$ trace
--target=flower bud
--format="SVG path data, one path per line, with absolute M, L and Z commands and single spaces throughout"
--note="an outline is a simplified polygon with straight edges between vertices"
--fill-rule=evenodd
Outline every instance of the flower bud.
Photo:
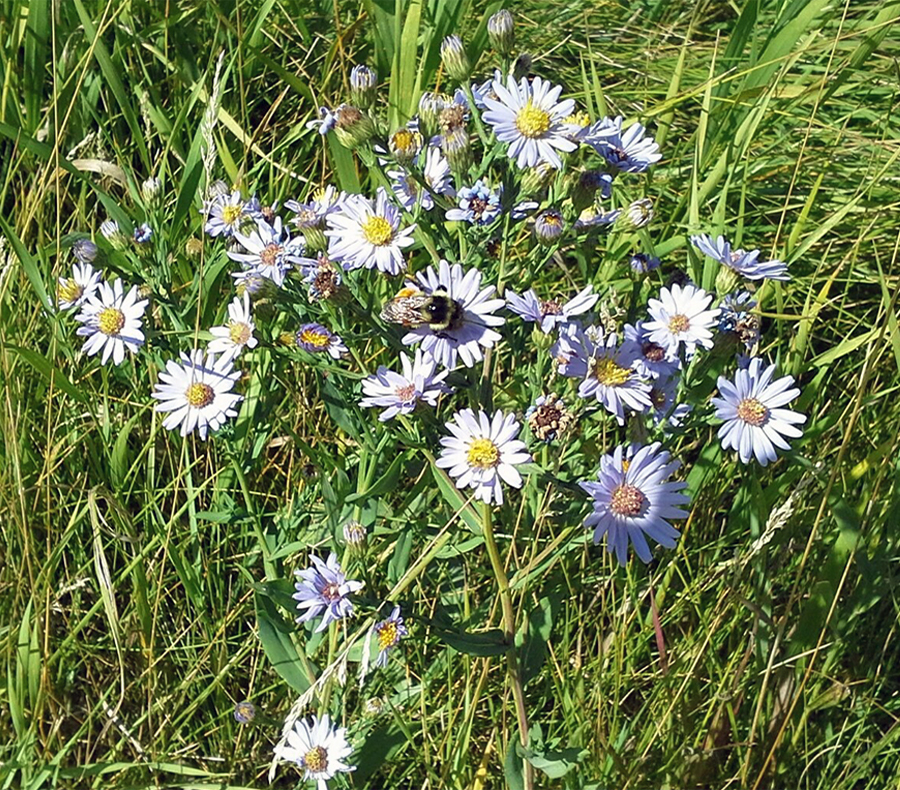
M 374 105 L 376 97 L 377 75 L 374 70 L 365 65 L 359 64 L 352 69 L 350 76 L 351 100 L 355 106 L 365 109 L 369 109 Z
M 466 173 L 471 165 L 472 157 L 469 135 L 466 129 L 462 127 L 447 132 L 443 135 L 442 142 L 443 151 L 452 169 L 459 174 Z
M 426 92 L 422 94 L 419 103 L 419 119 L 422 130 L 426 137 L 430 137 L 437 132 L 438 128 L 440 113 L 448 106 L 449 100 L 444 94 L 436 93 Z
M 521 184 L 522 195 L 536 195 L 547 187 L 557 171 L 548 163 L 542 162 L 535 166 L 527 169 L 523 173 Z
M 538 242 L 543 245 L 550 245 L 556 242 L 563 233 L 565 226 L 562 215 L 557 209 L 547 209 L 539 214 L 535 220 L 534 227 L 535 236 Z
M 72 249 L 73 254 L 78 261 L 83 264 L 95 262 L 98 252 L 97 245 L 90 239 L 83 238 L 78 240 L 73 244 Z
M 652 201 L 647 197 L 631 203 L 623 217 L 626 225 L 636 229 L 644 227 L 652 221 L 654 214 Z
M 515 44 L 514 23 L 513 16 L 509 11 L 504 9 L 499 11 L 491 16 L 488 21 L 487 26 L 488 35 L 492 46 L 502 55 L 506 56 L 511 54 Z
M 597 196 L 607 199 L 611 194 L 613 176 L 598 170 L 588 170 L 580 173 L 572 188 L 571 195 L 574 207 L 579 213 L 587 207 L 594 205 Z
M 198 257 L 201 255 L 203 248 L 203 242 L 199 238 L 192 236 L 185 243 L 185 252 L 188 257 Z
M 141 195 L 146 205 L 156 205 L 160 196 L 161 186 L 160 178 L 152 177 L 147 179 L 142 183 L 141 190 Z
M 354 150 L 369 140 L 375 132 L 374 123 L 368 115 L 354 106 L 342 104 L 335 111 L 335 134 L 342 145 L 350 150 Z
M 367 536 L 367 532 L 365 527 L 359 522 L 354 520 L 346 523 L 343 527 L 343 533 L 345 541 L 350 549 L 356 551 L 362 551 L 365 547 Z
M 441 45 L 441 56 L 444 67 L 451 78 L 462 83 L 467 81 L 471 73 L 471 66 L 460 38 L 454 34 L 445 38 Z
M 716 291 L 719 296 L 729 293 L 735 289 L 740 280 L 739 274 L 733 269 L 727 266 L 721 266 L 717 274 L 715 282 Z
M 129 239 L 119 228 L 118 224 L 114 219 L 109 219 L 101 223 L 100 232 L 115 249 L 119 250 L 123 250 L 127 248 Z
M 423 143 L 422 135 L 417 130 L 404 127 L 393 133 L 388 140 L 388 146 L 390 151 L 398 161 L 403 164 L 407 164 L 413 161 L 421 151 Z
M 533 61 L 531 56 L 526 53 L 521 53 L 516 59 L 513 65 L 512 72 L 514 79 L 519 80 L 525 77 L 527 77 L 531 70 Z

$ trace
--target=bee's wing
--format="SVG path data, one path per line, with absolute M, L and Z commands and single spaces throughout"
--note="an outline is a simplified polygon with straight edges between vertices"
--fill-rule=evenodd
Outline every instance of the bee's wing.
M 417 295 L 396 297 L 383 305 L 380 316 L 383 321 L 408 326 L 417 326 L 427 321 L 427 316 L 423 315 L 422 308 L 428 303 L 429 297 L 424 294 L 415 294 Z

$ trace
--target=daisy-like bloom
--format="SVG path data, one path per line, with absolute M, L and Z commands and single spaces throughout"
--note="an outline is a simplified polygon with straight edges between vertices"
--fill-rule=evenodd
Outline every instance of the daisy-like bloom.
M 506 295 L 507 307 L 526 321 L 537 323 L 544 334 L 550 334 L 559 326 L 571 322 L 574 316 L 585 313 L 590 310 L 599 299 L 599 294 L 592 294 L 592 285 L 589 285 L 569 301 L 563 304 L 556 300 L 540 301 L 532 288 L 520 296 L 511 291 L 507 291 Z
M 390 651 L 398 645 L 402 638 L 408 636 L 408 631 L 400 614 L 400 606 L 395 606 L 388 618 L 376 624 L 373 628 L 373 634 L 378 643 L 379 653 L 375 663 L 376 667 L 383 667 L 387 665 Z
M 272 225 L 260 219 L 249 237 L 236 229 L 233 234 L 236 241 L 244 248 L 244 252 L 227 251 L 228 257 L 240 263 L 245 267 L 269 279 L 280 287 L 292 265 L 299 263 L 303 252 L 303 241 L 301 237 L 291 238 L 280 217 L 276 217 Z
M 233 367 L 233 358 L 226 356 L 217 359 L 215 354 L 206 354 L 197 348 L 187 354 L 181 353 L 181 363 L 171 360 L 167 362 L 165 371 L 161 371 L 152 397 L 160 401 L 155 407 L 156 412 L 169 412 L 163 421 L 163 426 L 170 431 L 180 427 L 181 436 L 186 436 L 196 429 L 202 440 L 206 440 L 209 429 L 215 431 L 225 423 L 226 419 L 237 416 L 236 406 L 244 397 L 231 391 L 240 375 Z
M 57 305 L 59 310 L 65 310 L 80 306 L 88 300 L 100 286 L 101 274 L 93 269 L 90 263 L 76 263 L 73 267 L 72 277 L 68 278 L 59 277 L 57 287 Z
M 331 551 L 326 562 L 314 555 L 310 555 L 312 566 L 303 570 L 295 570 L 298 580 L 295 584 L 296 591 L 291 597 L 297 601 L 297 608 L 301 613 L 296 619 L 299 624 L 322 616 L 322 621 L 316 629 L 316 633 L 328 628 L 329 623 L 351 616 L 354 608 L 348 596 L 363 588 L 362 582 L 347 579 L 340 566 L 337 555 Z
M 634 253 L 629 261 L 629 265 L 634 272 L 640 274 L 645 274 L 656 269 L 660 266 L 660 259 L 649 255 L 645 253 Z
M 229 321 L 226 325 L 213 327 L 209 330 L 215 339 L 208 344 L 208 352 L 219 354 L 232 359 L 237 358 L 244 349 L 253 349 L 259 341 L 252 335 L 255 329 L 250 307 L 250 295 L 245 291 L 242 297 L 235 298 L 228 307 Z
M 675 404 L 678 381 L 677 375 L 667 378 L 660 378 L 653 381 L 650 394 L 650 399 L 652 404 L 651 415 L 654 425 L 658 425 L 665 419 L 670 426 L 675 428 L 680 427 L 683 421 L 693 408 L 688 404 Z
M 502 142 L 509 143 L 508 156 L 515 159 L 519 168 L 533 167 L 543 160 L 559 170 L 563 165 L 557 151 L 572 152 L 578 145 L 568 138 L 570 128 L 564 119 L 572 113 L 576 104 L 570 99 L 559 102 L 562 86 L 553 86 L 547 81 L 537 76 L 531 83 L 524 76 L 518 83 L 511 74 L 504 85 L 501 80 L 494 79 L 492 87 L 498 98 L 483 97 L 488 111 L 483 114 L 484 121 L 492 126 L 497 137 Z
M 650 385 L 644 380 L 636 369 L 636 360 L 625 347 L 619 347 L 616 335 L 611 333 L 595 344 L 594 352 L 588 361 L 588 371 L 578 390 L 578 395 L 583 398 L 595 397 L 611 414 L 615 415 L 620 425 L 624 425 L 624 407 L 636 412 L 648 411 L 651 407 L 650 394 Z
M 406 170 L 394 170 L 387 173 L 393 182 L 392 186 L 394 194 L 401 206 L 409 211 L 413 210 L 418 202 L 427 211 L 435 205 L 431 192 L 455 198 L 456 192 L 452 185 L 450 164 L 437 146 L 427 146 L 425 153 L 423 178 L 429 189 L 423 189 L 419 182 Z
M 445 370 L 435 375 L 436 361 L 431 355 L 417 348 L 414 362 L 405 354 L 401 354 L 402 373 L 397 373 L 380 365 L 375 375 L 367 377 L 361 384 L 365 396 L 359 401 L 362 407 L 386 407 L 379 416 L 379 420 L 387 421 L 399 414 L 408 414 L 414 411 L 420 400 L 435 408 L 439 396 L 452 391 L 443 383 L 450 371 Z
M 465 409 L 454 414 L 454 421 L 445 424 L 452 436 L 441 439 L 442 451 L 436 462 L 437 466 L 448 470 L 448 474 L 455 479 L 457 488 L 474 488 L 474 497 L 488 504 L 493 501 L 503 504 L 502 480 L 515 488 L 521 488 L 523 483 L 521 475 L 515 467 L 532 460 L 523 442 L 516 439 L 521 427 L 512 413 L 506 414 L 498 410 L 491 419 L 483 410 L 476 414 L 472 409 Z
M 586 527 L 594 527 L 593 540 L 596 545 L 606 534 L 608 551 L 615 554 L 620 565 L 626 565 L 629 540 L 638 556 L 645 564 L 653 560 L 646 538 L 649 537 L 666 548 L 674 548 L 679 533 L 667 519 L 684 518 L 689 514 L 680 507 L 689 503 L 689 498 L 680 491 L 687 486 L 685 482 L 665 482 L 680 467 L 680 462 L 670 460 L 669 452 L 661 450 L 659 442 L 635 450 L 630 460 L 625 460 L 625 447 L 619 446 L 612 454 L 602 458 L 597 481 L 580 481 L 579 485 L 592 499 L 593 512 L 583 521 Z
M 800 394 L 792 376 L 786 376 L 772 381 L 776 368 L 774 364 L 763 368 L 763 359 L 756 357 L 750 360 L 748 368 L 736 371 L 734 382 L 720 376 L 717 383 L 721 397 L 710 399 L 716 409 L 715 416 L 725 422 L 717 432 L 724 449 L 734 449 L 745 464 L 753 457 L 763 466 L 776 459 L 776 447 L 782 450 L 791 450 L 786 438 L 800 438 L 803 431 L 796 426 L 806 422 L 807 416 L 783 407 Z
M 610 167 L 621 172 L 637 173 L 645 171 L 653 164 L 661 159 L 658 145 L 653 138 L 644 136 L 645 129 L 640 123 L 633 123 L 623 134 L 622 129 L 622 119 L 621 115 L 615 119 L 605 118 L 592 125 L 588 131 L 582 136 L 582 140 L 604 157 Z
M 396 160 L 403 164 L 408 164 L 417 158 L 423 147 L 423 139 L 421 134 L 418 130 L 418 123 L 414 121 L 395 132 L 388 138 L 388 147 L 390 152 Z
M 137 244 L 146 244 L 150 242 L 153 233 L 151 227 L 146 222 L 134 228 L 133 236 L 134 240 Z
M 650 339 L 644 322 L 638 321 L 635 325 L 625 324 L 624 333 L 623 351 L 636 360 L 636 368 L 643 377 L 648 379 L 667 378 L 676 374 L 681 369 L 681 363 L 677 355 L 668 347 L 660 345 Z
M 484 358 L 482 348 L 491 348 L 502 336 L 491 328 L 504 325 L 505 318 L 492 314 L 504 305 L 504 299 L 490 298 L 495 292 L 495 286 L 481 287 L 482 273 L 474 268 L 464 274 L 461 264 L 452 265 L 441 259 L 437 270 L 432 267 L 417 274 L 418 283 L 407 282 L 407 286 L 431 296 L 438 290 L 440 298 L 448 301 L 447 320 L 439 324 L 425 324 L 413 329 L 403 337 L 404 346 L 421 342 L 421 347 L 444 367 L 453 368 L 459 358 L 467 368 Z
M 563 400 L 554 394 L 542 395 L 536 399 L 535 403 L 526 410 L 526 420 L 533 435 L 540 441 L 549 443 L 565 433 L 575 418 L 567 409 Z
M 324 233 L 327 217 L 340 209 L 340 205 L 346 197 L 345 193 L 337 191 L 333 185 L 315 190 L 311 199 L 304 203 L 294 200 L 285 201 L 284 207 L 297 215 L 289 220 L 303 235 L 307 250 L 324 250 L 328 243 Z
M 501 211 L 501 190 L 492 191 L 480 178 L 473 186 L 460 189 L 458 196 L 459 201 L 458 208 L 446 211 L 446 220 L 451 221 L 462 221 L 485 226 L 498 217 Z
M 294 337 L 296 346 L 310 353 L 328 353 L 333 359 L 338 360 L 342 354 L 348 351 L 341 338 L 320 324 L 316 323 L 309 323 L 302 326 L 296 333 Z
M 582 229 L 601 228 L 613 225 L 623 213 L 618 209 L 606 212 L 589 207 L 582 211 L 575 223 L 576 229 Z
M 207 215 L 207 220 L 203 230 L 211 237 L 230 237 L 240 230 L 243 225 L 259 218 L 258 204 L 252 201 L 245 201 L 238 190 L 230 193 L 216 189 L 212 198 L 204 205 L 204 211 Z
M 144 343 L 144 335 L 141 329 L 141 319 L 148 303 L 146 299 L 139 299 L 138 286 L 132 286 L 126 294 L 121 280 L 116 280 L 113 285 L 103 281 L 81 306 L 81 311 L 75 318 L 84 325 L 77 329 L 76 334 L 87 338 L 82 348 L 89 356 L 102 352 L 101 363 L 105 365 L 111 357 L 115 365 L 119 365 L 124 361 L 126 348 L 132 353 L 137 352 Z
M 327 790 L 327 782 L 339 773 L 348 773 L 355 770 L 355 766 L 348 765 L 346 761 L 353 750 L 346 737 L 346 729 L 332 725 L 329 716 L 326 714 L 319 718 L 313 714 L 310 722 L 298 719 L 274 749 L 276 758 L 294 763 L 304 770 L 304 781 L 315 780 L 317 784 L 317 790 Z
M 412 244 L 416 224 L 400 230 L 400 210 L 390 203 L 386 191 L 380 186 L 374 203 L 361 195 L 350 195 L 343 202 L 340 209 L 327 217 L 328 229 L 324 234 L 330 238 L 328 252 L 330 259 L 341 261 L 346 271 L 364 267 L 369 269 L 376 268 L 380 271 L 393 275 L 399 274 L 406 266 L 402 254 L 402 249 Z
M 760 250 L 745 251 L 741 249 L 732 249 L 730 243 L 721 235 L 714 240 L 709 235 L 701 234 L 690 237 L 691 243 L 701 252 L 733 270 L 738 274 L 750 280 L 772 279 L 771 280 L 787 281 L 791 279 L 787 271 L 787 264 L 778 260 L 764 261 L 759 260 Z
M 589 361 L 594 352 L 594 343 L 578 323 L 572 322 L 560 327 L 557 341 L 551 347 L 550 352 L 557 365 L 557 369 L 560 374 L 567 377 L 583 379 L 588 373 Z
M 720 312 L 719 308 L 707 309 L 714 296 L 691 284 L 683 286 L 674 283 L 670 288 L 661 288 L 660 300 L 650 299 L 648 303 L 648 310 L 652 320 L 644 323 L 644 330 L 649 340 L 665 348 L 673 355 L 677 355 L 683 343 L 689 357 L 693 354 L 698 345 L 709 350 L 713 344 L 711 327 L 715 326 Z

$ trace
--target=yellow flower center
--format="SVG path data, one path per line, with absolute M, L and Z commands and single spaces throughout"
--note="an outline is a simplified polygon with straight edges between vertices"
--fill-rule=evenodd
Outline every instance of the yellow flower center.
M 610 509 L 615 515 L 636 516 L 640 514 L 644 501 L 644 496 L 640 490 L 632 485 L 622 484 L 612 492 L 610 502 Z
M 197 408 L 202 408 L 211 404 L 215 398 L 215 391 L 209 384 L 197 382 L 190 385 L 187 389 L 185 395 L 190 406 Z
M 327 751 L 321 746 L 316 746 L 308 751 L 302 758 L 303 767 L 311 772 L 323 772 L 327 769 L 328 763 Z
M 682 314 L 676 314 L 670 318 L 668 328 L 674 335 L 688 330 L 690 326 L 690 321 L 688 317 Z
M 568 116 L 564 119 L 564 123 L 578 126 L 583 128 L 586 127 L 590 124 L 590 117 L 586 111 L 578 111 Z
M 500 457 L 500 452 L 498 447 L 492 440 L 485 438 L 477 438 L 470 444 L 467 454 L 467 460 L 470 466 L 481 469 L 486 469 L 494 467 L 499 463 Z
M 58 302 L 76 302 L 83 294 L 84 290 L 82 286 L 77 283 L 74 279 L 63 279 L 58 283 L 57 294 Z
M 222 216 L 223 222 L 227 225 L 233 225 L 239 221 L 243 214 L 243 205 L 225 205 L 222 210 Z
M 523 136 L 531 138 L 537 138 L 542 136 L 549 130 L 551 119 L 549 114 L 541 108 L 534 106 L 530 99 L 523 108 L 517 113 L 516 120 L 516 126 L 518 130 Z
M 385 650 L 395 645 L 400 640 L 396 623 L 392 619 L 382 623 L 378 629 L 378 642 L 379 650 Z
M 393 237 L 393 229 L 391 225 L 384 217 L 378 216 L 371 216 L 362 223 L 361 226 L 364 236 L 369 243 L 376 246 L 383 246 L 389 243 Z
M 768 408 L 761 402 L 754 398 L 745 398 L 738 404 L 737 411 L 737 417 L 744 422 L 752 426 L 761 426 L 767 421 L 769 414 Z
M 124 313 L 117 308 L 109 307 L 102 310 L 98 315 L 98 327 L 101 332 L 108 336 L 117 336 L 124 326 L 126 321 Z
M 231 341 L 237 345 L 246 345 L 250 338 L 252 333 L 248 324 L 240 322 L 229 322 L 229 336 Z
M 270 243 L 263 248 L 259 255 L 262 264 L 269 266 L 276 265 L 278 257 L 282 250 L 282 246 L 274 243 Z
M 301 343 L 307 344 L 319 349 L 326 349 L 330 344 L 330 338 L 321 332 L 314 329 L 304 329 L 299 334 L 299 339 Z
M 622 385 L 628 382 L 632 375 L 632 369 L 622 367 L 610 358 L 601 358 L 595 362 L 593 372 L 596 379 L 603 385 L 613 387 Z
M 392 135 L 391 142 L 394 150 L 402 154 L 408 154 L 414 152 L 417 147 L 417 138 L 415 133 L 407 129 L 400 129 Z

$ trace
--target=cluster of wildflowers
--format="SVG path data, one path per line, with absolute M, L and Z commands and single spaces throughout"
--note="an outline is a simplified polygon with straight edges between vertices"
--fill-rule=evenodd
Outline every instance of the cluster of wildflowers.
M 762 336 L 756 289 L 766 281 L 789 282 L 787 265 L 703 234 L 690 236 L 689 274 L 675 272 L 648 240 L 655 209 L 642 176 L 664 156 L 644 125 L 620 117 L 592 118 L 552 80 L 520 73 L 524 59 L 477 79 L 462 39 L 450 35 L 440 48 L 445 72 L 458 87 L 453 93 L 425 92 L 414 116 L 389 126 L 376 73 L 362 63 L 351 70 L 348 102 L 321 108 L 309 128 L 355 152 L 378 186 L 354 195 L 333 184 L 315 185 L 277 206 L 217 181 L 207 187 L 201 220 L 208 242 L 191 239 L 185 252 L 215 259 L 234 291 L 216 310 L 223 322 L 157 359 L 158 381 L 151 393 L 165 428 L 206 438 L 239 414 L 239 382 L 265 354 L 314 369 L 345 384 L 346 412 L 368 410 L 367 448 L 373 431 L 414 449 L 426 445 L 433 473 L 455 495 L 478 501 L 486 514 L 501 513 L 511 490 L 525 487 L 527 474 L 548 473 L 549 444 L 563 445 L 576 433 L 609 442 L 575 471 L 560 453 L 552 472 L 586 494 L 584 524 L 623 566 L 631 549 L 643 563 L 652 560 L 649 540 L 671 550 L 680 534 L 672 522 L 686 517 L 690 501 L 668 445 L 716 420 L 722 447 L 765 466 L 800 435 L 805 416 L 785 408 L 800 392 L 757 354 Z M 97 243 L 81 240 L 72 249 L 78 263 L 57 285 L 57 307 L 74 311 L 85 353 L 121 365 L 127 354 L 147 353 L 143 321 L 151 299 L 156 331 L 175 318 L 166 289 L 105 279 L 93 266 L 101 258 Z M 368 611 L 367 641 L 377 649 L 376 668 L 390 671 L 389 656 L 418 624 L 415 615 L 383 600 L 371 609 L 333 551 L 295 573 L 296 621 L 315 632 L 347 633 L 352 618 Z M 347 733 L 326 716 L 290 720 L 275 750 L 276 758 L 294 763 L 322 789 L 337 774 L 350 771 Z M 141 221 L 129 235 L 110 219 L 101 226 L 105 255 L 148 256 L 157 240 L 151 222 Z M 700 367 L 723 363 L 735 338 L 749 360 L 731 377 L 718 376 L 718 398 L 691 390 Z M 512 14 L 501 10 L 487 21 L 491 44 L 507 64 L 516 46 Z M 350 520 L 343 528 L 345 563 L 358 561 L 367 551 L 367 528 Z M 496 374 L 511 346 L 525 350 L 509 367 L 512 386 Z M 717 274 L 701 276 L 703 256 L 720 265 Z M 534 401 L 514 386 L 526 378 Z M 144 186 L 158 205 L 160 184 Z M 157 349 L 167 351 L 161 330 Z

